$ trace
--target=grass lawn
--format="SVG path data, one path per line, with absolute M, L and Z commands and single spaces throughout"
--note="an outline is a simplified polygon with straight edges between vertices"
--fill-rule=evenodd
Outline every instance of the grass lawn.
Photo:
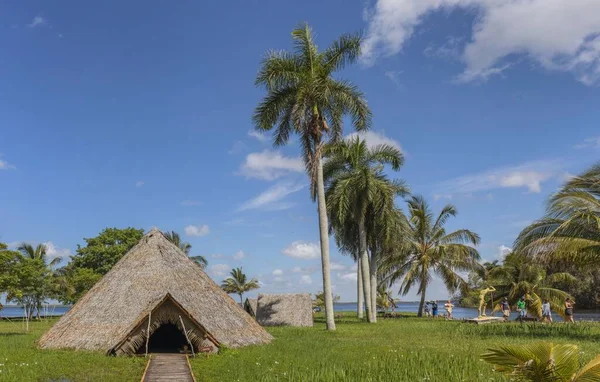
M 193 359 L 191 363 L 198 382 L 209 381 L 433 381 L 501 381 L 508 380 L 493 372 L 490 366 L 479 360 L 479 356 L 487 347 L 510 343 L 522 343 L 539 340 L 579 344 L 585 361 L 600 352 L 600 324 L 579 323 L 575 325 L 556 324 L 552 326 L 537 324 L 499 324 L 479 326 L 457 322 L 413 318 L 387 319 L 373 325 L 359 322 L 349 314 L 338 322 L 338 330 L 332 333 L 326 332 L 323 317 L 317 317 L 314 328 L 269 328 L 275 339 L 272 344 L 225 351 L 218 355 Z M 35 341 L 54 322 L 33 322 L 29 333 L 24 335 L 21 323 L 0 322 L 0 381 L 139 381 L 145 366 L 144 358 L 108 357 L 99 352 L 53 351 L 37 349 Z

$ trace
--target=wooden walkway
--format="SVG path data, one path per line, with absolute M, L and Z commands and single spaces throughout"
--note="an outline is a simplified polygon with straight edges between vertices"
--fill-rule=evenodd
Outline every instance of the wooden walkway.
M 142 382 L 161 382 L 166 381 L 189 382 L 195 382 L 195 381 L 188 362 L 187 356 L 183 354 L 153 354 L 148 362 L 146 370 L 142 379 Z

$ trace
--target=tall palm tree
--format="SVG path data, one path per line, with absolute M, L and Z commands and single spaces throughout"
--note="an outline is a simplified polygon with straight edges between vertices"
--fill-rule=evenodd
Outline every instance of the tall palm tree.
M 527 310 L 529 314 L 542 318 L 542 303 L 546 298 L 555 312 L 564 317 L 564 301 L 568 298 L 573 298 L 570 294 L 554 287 L 554 283 L 573 284 L 576 280 L 572 275 L 566 272 L 562 272 L 550 274 L 539 263 L 533 262 L 527 257 L 517 252 L 512 252 L 506 256 L 502 265 L 492 268 L 489 272 L 488 283 L 495 286 L 498 301 L 503 297 L 507 297 L 510 303 L 516 303 L 519 297 L 524 296 L 527 302 Z M 500 305 L 495 305 L 494 310 L 500 310 Z
M 38 244 L 35 248 L 30 244 L 23 242 L 16 249 L 24 256 L 28 258 L 36 260 L 37 259 L 41 260 L 51 268 L 55 267 L 62 259 L 61 257 L 57 257 L 53 259 L 49 262 L 47 260 L 47 248 L 46 244 Z
M 371 124 L 371 112 L 360 90 L 350 82 L 334 79 L 332 75 L 357 59 L 360 55 L 361 37 L 357 35 L 344 35 L 321 53 L 313 40 L 311 28 L 306 24 L 299 27 L 292 32 L 294 52 L 271 51 L 263 61 L 255 82 L 266 89 L 267 95 L 255 109 L 253 120 L 257 130 L 264 131 L 275 129 L 274 138 L 274 146 L 286 145 L 292 132 L 299 135 L 304 160 L 311 183 L 311 198 L 317 201 L 319 220 L 323 282 L 325 297 L 327 330 L 335 330 L 330 272 L 328 227 L 324 189 L 322 159 L 324 136 L 328 136 L 330 141 L 339 141 L 343 135 L 343 116 L 350 116 L 353 126 L 360 131 L 368 129 Z
M 253 278 L 247 281 L 247 276 L 243 272 L 241 267 L 239 267 L 234 269 L 230 273 L 231 276 L 227 278 L 222 282 L 221 287 L 223 290 L 230 294 L 234 293 L 240 295 L 240 301 L 243 305 L 243 293 L 256 289 L 260 287 L 257 279 Z
M 203 256 L 199 255 L 195 256 L 189 256 L 190 251 L 192 246 L 189 242 L 182 242 L 180 236 L 177 232 L 173 231 L 168 231 L 163 233 L 168 240 L 175 245 L 183 252 L 190 257 L 190 259 L 203 269 L 205 269 L 208 264 L 207 259 Z
M 394 198 L 398 195 L 404 195 L 408 193 L 407 187 L 401 181 L 390 181 L 383 172 L 384 165 L 389 164 L 395 170 L 399 170 L 403 162 L 403 154 L 396 148 L 389 145 L 380 145 L 371 149 L 367 147 L 366 141 L 357 137 L 350 140 L 343 141 L 327 146 L 325 163 L 323 173 L 327 185 L 326 196 L 330 218 L 334 226 L 345 227 L 349 222 L 356 225 L 355 229 L 358 235 L 358 251 L 361 263 L 361 274 L 365 298 L 368 322 L 376 322 L 376 309 L 375 305 L 376 297 L 377 281 L 376 273 L 370 272 L 370 267 L 377 267 L 373 258 L 369 264 L 367 221 L 374 220 L 376 215 L 383 215 L 394 208 Z M 375 277 L 375 283 L 370 282 L 373 273 Z
M 422 318 L 427 289 L 433 278 L 434 274 L 441 278 L 449 292 L 453 293 L 460 289 L 465 293 L 468 289 L 468 282 L 458 273 L 475 270 L 480 267 L 479 263 L 480 257 L 476 249 L 472 247 L 478 244 L 481 238 L 475 233 L 464 228 L 447 234 L 444 227 L 449 218 L 457 215 L 456 207 L 447 204 L 441 211 L 437 217 L 432 213 L 426 201 L 420 196 L 413 196 L 408 202 L 409 215 L 406 234 L 401 237 L 396 249 L 386 257 L 382 265 L 386 281 L 391 285 L 395 282 L 401 280 L 400 292 L 405 295 L 411 290 L 413 286 L 418 285 L 418 294 L 420 298 L 418 316 Z
M 582 174 L 574 177 L 563 186 L 560 191 L 551 197 L 544 217 L 523 230 L 517 239 L 514 247 L 519 251 L 546 260 L 568 260 L 582 265 L 600 263 L 600 161 Z
M 586 365 L 581 364 L 579 346 L 568 344 L 556 344 L 541 342 L 521 345 L 507 345 L 494 349 L 489 349 L 487 353 L 481 354 L 481 359 L 495 366 L 495 370 L 510 376 L 511 380 L 541 382 L 588 382 L 600 380 L 600 356 L 597 356 Z

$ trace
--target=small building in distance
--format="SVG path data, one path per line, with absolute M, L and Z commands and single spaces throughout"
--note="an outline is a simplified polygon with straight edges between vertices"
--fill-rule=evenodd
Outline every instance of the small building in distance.
M 280 326 L 313 327 L 312 299 L 310 294 L 305 294 L 259 294 L 257 299 L 256 314 L 256 318 L 259 324 L 263 326 Z

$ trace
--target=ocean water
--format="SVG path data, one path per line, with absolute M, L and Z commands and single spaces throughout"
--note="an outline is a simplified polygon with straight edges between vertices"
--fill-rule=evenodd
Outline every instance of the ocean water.
M 600 310 L 575 310 L 575 321 L 600 321 Z M 478 314 L 477 309 L 473 308 L 468 308 L 455 306 L 453 310 L 453 317 L 456 319 L 475 318 Z M 418 302 L 401 302 L 397 304 L 396 311 L 417 313 L 419 304 Z M 334 303 L 334 311 L 344 312 L 349 311 L 356 311 L 357 303 L 345 302 L 343 303 Z M 445 313 L 443 306 L 444 302 L 439 301 L 438 304 L 438 311 L 440 315 Z M 562 321 L 561 317 L 555 312 L 553 312 L 553 319 L 556 321 Z M 517 313 L 513 312 L 510 318 L 513 319 L 517 318 Z M 502 317 L 501 313 L 496 313 L 496 317 Z
M 474 308 L 454 307 L 453 314 L 455 319 L 472 318 L 477 317 L 477 310 Z M 600 321 L 600 311 L 581 311 L 575 310 L 575 319 L 585 321 Z M 14 318 L 23 317 L 23 309 L 21 308 L 12 306 L 6 307 L 0 311 L 0 317 L 9 317 Z M 399 302 L 396 311 L 409 312 L 417 313 L 418 309 L 418 302 Z M 356 311 L 356 302 L 343 302 L 334 304 L 334 311 L 343 312 Z M 60 316 L 66 313 L 71 307 L 58 306 L 54 307 L 50 306 L 45 310 L 49 316 Z M 442 314 L 445 312 L 443 308 L 443 302 L 439 302 L 439 313 Z M 557 321 L 562 320 L 557 313 L 552 316 Z M 517 313 L 513 312 L 511 319 L 517 318 Z M 496 313 L 496 316 L 501 317 L 501 313 Z

